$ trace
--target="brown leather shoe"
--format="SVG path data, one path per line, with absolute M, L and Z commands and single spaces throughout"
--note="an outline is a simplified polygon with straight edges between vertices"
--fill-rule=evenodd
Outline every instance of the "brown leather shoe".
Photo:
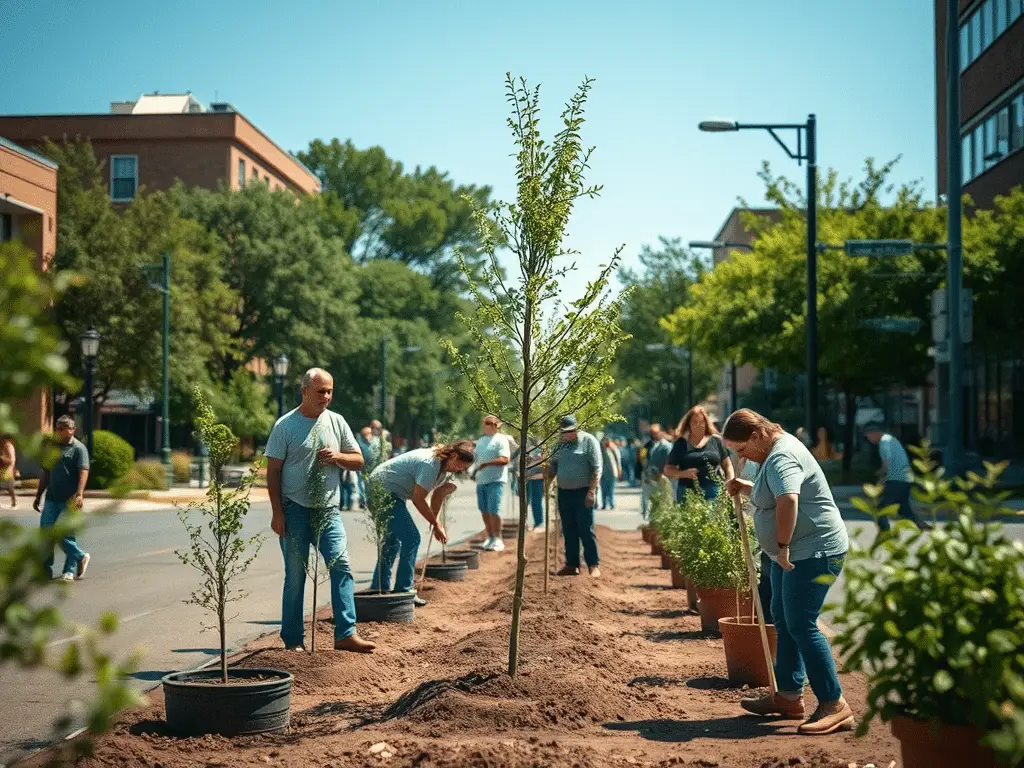
M 365 640 L 354 634 L 341 640 L 336 640 L 334 646 L 335 650 L 348 651 L 360 653 L 372 653 L 377 646 L 374 642 Z
M 788 698 L 778 694 L 774 695 L 769 694 L 757 697 L 745 697 L 740 700 L 741 707 L 751 713 L 763 716 L 778 716 L 784 719 L 801 719 L 805 718 L 804 700 L 802 695 L 796 699 Z
M 838 701 L 820 703 L 814 714 L 798 727 L 797 732 L 804 735 L 826 735 L 839 731 L 852 730 L 855 725 L 855 717 L 847 701 L 841 697 Z
M 574 576 L 580 574 L 580 569 L 576 567 L 565 566 L 555 573 L 556 576 Z
M 599 578 L 601 574 L 600 569 L 597 565 L 589 568 L 589 573 L 590 577 L 595 578 Z

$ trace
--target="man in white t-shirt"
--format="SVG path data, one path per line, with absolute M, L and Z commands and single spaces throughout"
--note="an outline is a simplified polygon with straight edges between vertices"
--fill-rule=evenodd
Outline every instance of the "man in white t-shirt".
M 483 435 L 477 440 L 474 454 L 475 462 L 470 474 L 476 479 L 478 507 L 481 513 L 488 538 L 481 548 L 490 551 L 501 551 L 505 549 L 502 539 L 500 509 L 504 485 L 508 482 L 508 467 L 512 451 L 510 437 L 500 433 L 501 421 L 497 416 L 489 414 L 482 421 Z
M 878 446 L 881 463 L 879 478 L 883 485 L 883 492 L 878 504 L 880 508 L 892 505 L 897 505 L 899 515 L 913 522 L 922 530 L 930 527 L 926 522 L 922 521 L 911 506 L 910 495 L 913 482 L 913 474 L 910 460 L 905 449 L 898 439 L 885 431 L 881 423 L 870 423 L 864 429 L 865 438 L 874 445 Z M 888 516 L 882 516 L 876 521 L 881 532 L 889 531 L 891 527 Z

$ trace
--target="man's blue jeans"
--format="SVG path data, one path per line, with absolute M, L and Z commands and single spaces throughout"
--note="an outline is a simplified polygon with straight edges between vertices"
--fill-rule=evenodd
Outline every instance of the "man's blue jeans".
M 794 569 L 786 572 L 776 562 L 772 563 L 771 577 L 772 591 L 772 612 L 777 634 L 777 652 L 775 668 L 779 691 L 796 694 L 803 691 L 805 680 L 809 680 L 811 688 L 819 702 L 835 702 L 843 695 L 829 643 L 816 624 L 830 585 L 816 583 L 814 579 L 827 574 L 837 577 L 841 572 L 846 554 L 833 557 L 816 557 L 794 562 Z
M 290 500 L 285 500 L 285 517 L 286 533 L 279 541 L 284 560 L 285 572 L 282 606 L 281 637 L 286 646 L 298 646 L 304 644 L 304 592 L 307 576 L 305 568 L 314 536 L 311 524 L 311 510 Z M 341 640 L 356 633 L 356 617 L 354 599 L 354 581 L 347 553 L 347 537 L 340 515 L 335 512 L 319 539 L 318 548 L 330 570 L 330 587 L 335 626 L 335 640 Z
M 392 570 L 397 556 L 398 564 L 394 587 L 394 592 L 407 592 L 413 589 L 415 569 L 415 562 L 421 540 L 421 536 L 404 500 L 395 499 L 391 512 L 391 517 L 379 561 L 375 567 L 371 581 L 371 590 L 391 591 Z
M 63 538 L 60 545 L 65 555 L 65 561 L 63 569 L 64 574 L 76 574 L 78 565 L 85 553 L 77 544 L 74 535 L 68 535 Z M 67 501 L 57 502 L 47 499 L 44 503 L 40 520 L 40 528 L 50 528 L 54 526 L 57 520 L 67 507 Z M 54 554 L 52 548 L 44 564 L 51 577 L 53 577 Z
M 544 481 L 542 477 L 538 479 L 528 479 L 527 486 L 528 497 L 532 510 L 534 527 L 540 527 L 544 522 Z
M 610 474 L 602 474 L 600 482 L 601 494 L 601 509 L 609 508 L 614 510 L 614 496 L 616 477 Z
M 580 547 L 582 543 L 584 560 L 589 568 L 599 565 L 599 555 L 594 525 L 594 507 L 586 504 L 587 487 L 579 489 L 558 489 L 559 514 L 565 545 L 565 558 L 567 567 L 580 568 Z
M 898 515 L 913 522 L 919 528 L 925 527 L 920 518 L 913 509 L 910 498 L 912 485 L 910 482 L 893 481 L 887 480 L 884 484 L 882 493 L 879 503 L 879 509 L 892 505 L 898 505 Z M 877 520 L 880 531 L 889 531 L 891 527 L 890 517 L 881 515 Z

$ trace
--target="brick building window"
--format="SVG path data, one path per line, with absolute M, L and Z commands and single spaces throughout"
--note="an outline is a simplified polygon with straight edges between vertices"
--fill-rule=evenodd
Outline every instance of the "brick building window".
M 138 157 L 133 155 L 114 155 L 110 157 L 111 177 L 111 199 L 116 202 L 130 201 L 136 196 L 138 185 Z
M 245 160 L 240 158 L 238 161 L 238 187 L 240 188 L 244 186 L 246 181 L 246 169 Z
M 254 182 L 259 180 L 259 173 L 257 168 L 253 166 L 251 173 L 251 178 Z

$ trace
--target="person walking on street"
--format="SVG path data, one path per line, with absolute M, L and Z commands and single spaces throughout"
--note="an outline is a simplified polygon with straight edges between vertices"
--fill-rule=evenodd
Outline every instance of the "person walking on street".
M 408 508 L 409 500 L 430 525 L 433 536 L 444 545 L 449 537 L 438 519 L 445 499 L 456 490 L 456 485 L 448 479 L 450 475 L 466 471 L 474 460 L 473 441 L 460 440 L 453 443 L 408 451 L 381 464 L 372 471 L 368 483 L 379 481 L 392 497 L 389 524 L 379 561 L 375 566 L 371 580 L 371 590 L 391 591 L 392 571 L 396 558 L 398 562 L 393 591 L 397 593 L 414 591 L 415 560 L 422 539 Z M 428 603 L 417 595 L 413 601 L 418 608 Z
M 10 495 L 12 509 L 17 507 L 17 498 L 15 493 L 16 467 L 16 451 L 13 436 L 9 435 L 0 435 L 0 490 L 6 490 Z
M 483 434 L 477 441 L 475 447 L 475 464 L 470 474 L 477 482 L 477 501 L 487 536 L 481 548 L 488 551 L 501 551 L 505 549 L 502 537 L 501 506 L 504 486 L 509 480 L 509 464 L 512 453 L 512 445 L 508 437 L 500 432 L 501 422 L 497 416 L 489 414 L 482 421 Z
M 574 414 L 562 418 L 560 424 L 560 443 L 549 462 L 549 474 L 556 478 L 558 507 L 565 547 L 565 565 L 555 575 L 563 576 L 578 575 L 580 571 L 580 549 L 581 545 L 590 576 L 596 578 L 600 576 L 598 547 L 594 527 L 594 512 L 597 488 L 602 474 L 601 448 L 596 437 L 579 429 Z
M 911 506 L 910 494 L 913 482 L 913 477 L 910 460 L 904 447 L 896 437 L 886 432 L 880 423 L 869 423 L 864 429 L 865 438 L 878 447 L 882 464 L 879 473 L 879 478 L 883 485 L 883 490 L 879 503 L 879 509 L 892 505 L 898 506 L 898 515 L 911 521 L 920 529 L 929 529 L 929 525 L 920 519 Z M 886 533 L 892 529 L 888 515 L 882 515 L 876 520 L 881 533 Z
M 650 498 L 662 480 L 665 465 L 671 450 L 672 443 L 665 437 L 660 424 L 656 422 L 650 426 L 650 441 L 645 449 L 647 453 L 646 460 L 643 470 L 643 475 L 641 491 L 641 511 L 644 521 L 648 518 Z
M 76 423 L 70 415 L 60 416 L 55 425 L 55 430 L 58 454 L 52 466 L 45 468 L 32 506 L 37 512 L 41 512 L 40 528 L 52 528 L 70 504 L 80 511 L 84 506 L 84 493 L 89 475 L 90 459 L 87 447 L 75 437 Z M 60 580 L 68 582 L 83 578 L 90 562 L 90 555 L 79 547 L 74 535 L 70 534 L 62 538 L 61 547 L 65 555 L 65 562 Z M 52 578 L 53 574 L 54 557 L 52 547 L 43 564 Z M 40 504 L 45 492 L 46 499 L 40 511 Z
M 621 479 L 622 474 L 621 463 L 621 455 L 614 441 L 605 437 L 602 442 L 601 502 L 601 509 L 615 509 L 614 498 L 615 485 L 616 481 Z
M 763 551 L 771 557 L 772 610 L 777 636 L 776 675 L 779 693 L 741 699 L 742 708 L 757 715 L 779 715 L 790 720 L 805 718 L 803 691 L 807 679 L 818 701 L 817 710 L 798 727 L 798 734 L 821 735 L 854 728 L 854 715 L 843 695 L 831 649 L 817 623 L 830 582 L 840 575 L 848 548 L 848 534 L 822 468 L 801 441 L 761 415 L 748 409 L 739 409 L 729 417 L 722 432 L 727 445 L 742 458 L 761 464 L 754 481 L 734 479 L 725 484 L 729 495 L 747 494 L 755 509 L 753 516 L 756 536 Z
M 540 528 L 544 523 L 544 468 L 545 454 L 543 445 L 537 438 L 530 436 L 528 442 L 526 486 L 527 492 L 527 498 L 532 511 L 532 523 L 529 527 L 530 530 Z M 511 465 L 516 468 L 518 460 L 518 450 L 513 451 Z
M 687 488 L 692 488 L 694 479 L 708 500 L 717 498 L 720 479 L 731 480 L 734 475 L 732 463 L 727 449 L 703 407 L 695 406 L 686 413 L 680 422 L 677 430 L 678 436 L 665 463 L 664 472 L 666 476 L 679 481 L 676 493 L 676 501 L 681 503 Z
M 307 577 L 305 567 L 311 546 L 315 546 L 329 565 L 331 599 L 335 624 L 334 649 L 364 653 L 373 652 L 375 644 L 359 637 L 356 630 L 353 576 L 347 550 L 347 536 L 338 508 L 341 502 L 342 470 L 362 470 L 363 455 L 349 425 L 341 415 L 327 409 L 333 397 L 334 381 L 328 371 L 313 367 L 303 375 L 301 382 L 302 403 L 275 423 L 266 445 L 268 493 L 272 510 L 271 528 L 278 536 L 284 563 L 284 580 L 282 601 L 281 638 L 287 650 L 304 650 L 304 590 Z M 309 479 L 315 463 L 320 463 L 325 472 L 324 501 L 309 498 Z M 322 503 L 334 513 L 316 541 L 312 525 L 313 505 Z
M 363 469 L 357 473 L 357 479 L 359 499 L 359 507 L 363 510 L 367 509 L 366 474 L 369 468 L 373 466 L 373 451 L 371 443 L 373 435 L 371 427 L 368 425 L 363 427 L 357 437 L 357 441 L 364 460 Z

